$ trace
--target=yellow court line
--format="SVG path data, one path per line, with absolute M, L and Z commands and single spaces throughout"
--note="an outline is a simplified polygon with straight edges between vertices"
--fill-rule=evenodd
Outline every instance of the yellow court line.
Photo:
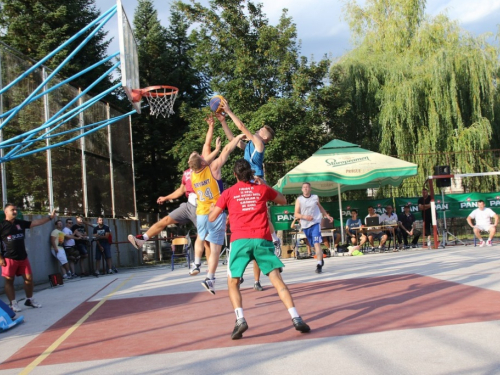
M 25 375 L 31 372 L 44 360 L 51 354 L 82 324 L 101 306 L 111 297 L 122 287 L 136 275 L 132 273 L 132 275 L 119 285 L 110 293 L 105 297 L 86 314 L 77 322 L 62 335 L 49 347 L 38 357 L 25 368 L 19 375 Z

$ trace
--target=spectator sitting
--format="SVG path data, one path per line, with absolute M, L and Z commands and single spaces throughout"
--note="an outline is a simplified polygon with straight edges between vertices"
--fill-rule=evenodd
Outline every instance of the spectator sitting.
M 496 227 L 498 224 L 498 215 L 494 211 L 489 208 L 485 208 L 485 204 L 483 200 L 478 200 L 478 208 L 471 212 L 467 218 L 467 222 L 473 229 L 474 233 L 476 237 L 480 242 L 479 247 L 484 247 L 485 243 L 481 236 L 481 231 L 489 232 L 489 237 L 486 243 L 487 246 L 492 246 L 492 239 L 496 232 Z M 494 224 L 491 224 L 491 218 L 494 218 Z M 472 224 L 472 219 L 476 220 L 475 221 L 475 225 Z
M 393 208 L 391 205 L 387 205 L 386 208 L 386 213 L 382 214 L 380 217 L 380 223 L 383 225 L 394 225 L 393 230 L 388 229 L 384 231 L 387 236 L 393 236 L 394 234 L 397 236 L 399 249 L 400 248 L 402 248 L 401 237 L 400 233 L 399 232 L 399 228 L 397 227 L 398 221 L 398 216 L 393 212 Z M 397 251 L 396 249 L 393 251 Z
M 72 278 L 72 274 L 69 268 L 68 262 L 65 251 L 63 247 L 64 241 L 65 236 L 63 230 L 63 224 L 61 220 L 57 220 L 55 224 L 56 228 L 51 232 L 51 252 L 59 261 L 61 265 L 63 272 L 63 279 Z
M 420 230 L 415 229 L 415 219 L 414 215 L 410 211 L 410 206 L 405 204 L 404 208 L 404 212 L 399 215 L 399 222 L 398 222 L 400 230 L 399 232 L 400 236 L 402 235 L 404 243 L 404 248 L 409 248 L 408 240 L 408 236 L 413 236 L 412 244 L 412 248 L 416 248 L 418 243 L 419 238 L 421 234 Z M 401 238 L 399 236 L 399 242 L 401 242 Z
M 361 249 L 367 239 L 366 235 L 359 229 L 356 233 L 356 229 L 364 227 L 360 218 L 358 218 L 358 214 L 357 210 L 353 209 L 351 211 L 351 218 L 348 219 L 346 223 L 346 235 L 350 242 L 351 242 L 352 246 L 349 246 L 349 255 L 351 255 L 352 251 Z M 359 245 L 357 244 L 359 239 Z
M 368 240 L 371 247 L 371 250 L 374 251 L 375 250 L 374 241 L 376 239 L 380 241 L 380 243 L 378 247 L 379 252 L 380 251 L 384 249 L 384 245 L 387 239 L 387 235 L 381 230 L 373 229 L 369 231 L 368 232 Z M 377 217 L 379 218 L 379 222 L 380 224 L 380 219 L 379 215 L 375 213 L 373 206 L 369 206 L 368 209 L 368 214 L 365 218 L 365 225 L 366 223 L 366 218 L 371 217 Z

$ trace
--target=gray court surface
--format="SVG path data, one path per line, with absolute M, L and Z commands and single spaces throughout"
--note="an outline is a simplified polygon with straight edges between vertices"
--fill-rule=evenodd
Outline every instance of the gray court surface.
M 221 332 L 227 334 L 228 342 L 226 347 L 114 358 L 44 365 L 44 362 L 26 367 L 0 370 L 0 374 L 32 373 L 37 374 L 260 374 L 500 374 L 500 320 L 486 318 L 459 324 L 450 324 L 445 313 L 433 327 L 393 329 L 358 334 L 315 337 L 314 332 L 321 333 L 321 317 L 302 316 L 312 327 L 311 334 L 282 342 L 246 345 L 244 339 L 234 343 L 229 338 L 233 326 L 220 325 Z M 374 254 L 356 257 L 332 257 L 325 260 L 324 274 L 314 274 L 315 260 L 284 259 L 283 278 L 293 292 L 294 285 L 310 283 L 312 294 L 316 285 L 325 285 L 338 281 L 402 275 L 417 275 L 469 287 L 467 298 L 474 298 L 474 294 L 488 293 L 488 300 L 478 302 L 477 308 L 489 316 L 497 316 L 500 297 L 500 244 L 492 247 L 455 246 L 437 250 L 415 249 L 394 253 Z M 205 293 L 200 284 L 207 266 L 195 278 L 187 275 L 188 268 L 178 267 L 172 272 L 168 265 L 136 269 L 120 269 L 118 274 L 72 280 L 61 287 L 38 286 L 35 296 L 44 306 L 40 309 L 22 309 L 26 322 L 0 335 L 0 362 L 3 366 L 14 355 L 18 356 L 40 335 L 85 301 L 103 301 L 188 293 Z M 224 282 L 227 267 L 220 265 L 217 272 L 217 291 L 228 289 Z M 192 324 L 203 324 L 204 317 L 211 312 L 189 302 L 185 309 L 199 309 L 199 319 Z M 244 290 L 252 287 L 253 277 L 251 265 L 245 274 Z M 269 316 L 270 321 L 289 320 L 285 308 L 282 313 Z M 335 301 L 336 293 L 325 293 L 321 297 L 326 301 Z M 262 284 L 266 290 L 272 288 L 267 277 L 262 275 Z M 169 316 L 160 315 L 151 317 L 159 322 L 169 320 Z M 222 303 L 229 313 L 233 313 L 228 299 Z M 140 321 L 129 315 L 131 325 L 142 325 Z M 299 311 L 306 300 L 295 300 Z M 17 291 L 18 298 L 24 298 L 24 291 Z M 377 318 L 370 314 L 374 325 L 378 324 Z M 155 341 L 144 344 L 155 347 Z M 92 332 L 97 342 L 100 335 Z M 261 307 L 261 313 L 265 315 L 265 307 Z M 85 323 L 76 329 L 85 329 Z M 93 350 L 86 346 L 80 350 Z M 40 353 L 48 348 L 40 347 Z

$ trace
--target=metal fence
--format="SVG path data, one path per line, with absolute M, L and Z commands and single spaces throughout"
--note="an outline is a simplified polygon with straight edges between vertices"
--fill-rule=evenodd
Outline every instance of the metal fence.
M 55 148 L 1 164 L 2 192 L 2 203 L 12 202 L 26 212 L 43 212 L 54 206 L 63 215 L 82 214 L 89 216 L 103 215 L 114 218 L 137 216 L 134 180 L 132 135 L 130 118 L 126 118 L 62 147 Z M 38 127 L 79 94 L 79 89 L 69 85 L 65 85 L 27 106 L 2 130 L 1 136 L 5 140 Z M 0 96 L 0 113 L 4 113 L 21 103 L 43 80 L 50 72 L 48 68 L 42 67 Z M 32 65 L 32 61 L 4 45 L 0 45 L 0 88 L 4 87 L 25 71 Z M 73 129 L 124 114 L 102 102 L 98 102 L 76 118 L 64 125 L 60 130 Z M 74 133 L 55 138 L 49 142 L 55 143 L 70 139 Z M 59 83 L 51 81 L 50 86 Z M 36 148 L 46 146 L 38 144 Z

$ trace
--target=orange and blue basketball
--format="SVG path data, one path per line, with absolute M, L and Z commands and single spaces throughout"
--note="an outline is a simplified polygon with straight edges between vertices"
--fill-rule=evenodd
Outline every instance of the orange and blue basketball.
M 221 109 L 222 102 L 224 99 L 221 95 L 217 95 L 213 97 L 212 97 L 209 103 L 209 106 L 212 112 L 221 113 L 222 111 L 222 107 Z

